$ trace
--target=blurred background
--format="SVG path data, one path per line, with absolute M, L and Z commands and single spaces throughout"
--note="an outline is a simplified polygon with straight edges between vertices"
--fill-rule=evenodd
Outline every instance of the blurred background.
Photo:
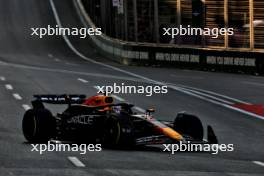
M 175 45 L 183 45 L 210 48 L 231 48 L 237 50 L 245 49 L 254 50 L 264 50 L 264 0 L 112 0 L 108 1 L 102 0 L 83 0 L 86 9 L 93 21 L 97 26 L 102 28 L 104 33 L 110 37 L 127 41 L 154 43 L 165 43 Z M 180 36 L 173 40 L 170 37 L 162 35 L 162 28 L 167 27 L 176 27 L 180 25 L 203 28 L 234 28 L 234 36 L 220 36 L 215 39 L 210 37 L 196 36 Z

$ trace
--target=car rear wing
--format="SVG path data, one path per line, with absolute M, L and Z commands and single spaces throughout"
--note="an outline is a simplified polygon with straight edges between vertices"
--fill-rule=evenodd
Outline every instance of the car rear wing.
M 35 101 L 42 102 L 42 103 L 57 104 L 80 104 L 84 102 L 86 98 L 86 95 L 76 94 L 69 94 L 55 95 L 49 94 L 51 95 L 34 95 Z

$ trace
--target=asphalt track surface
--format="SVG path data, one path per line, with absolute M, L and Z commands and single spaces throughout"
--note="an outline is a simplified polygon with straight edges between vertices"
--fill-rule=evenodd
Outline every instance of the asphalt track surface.
M 0 0 L 0 97 L 0 175 L 110 175 L 196 175 L 236 175 L 264 175 L 264 121 L 261 116 L 231 107 L 238 103 L 249 104 L 264 104 L 264 77 L 193 71 L 173 69 L 124 66 L 112 62 L 100 56 L 99 52 L 90 46 L 89 41 L 75 37 L 69 37 L 70 42 L 80 53 L 93 60 L 124 70 L 120 72 L 109 67 L 82 59 L 72 51 L 62 37 L 46 37 L 42 39 L 30 36 L 32 27 L 44 27 L 57 24 L 50 2 L 53 2 L 60 20 L 64 27 L 83 27 L 73 7 L 71 0 L 38 1 L 32 0 Z M 139 95 L 118 95 L 119 99 L 130 102 L 143 109 L 150 107 L 156 107 L 156 116 L 162 120 L 173 120 L 177 112 L 186 111 L 198 115 L 202 120 L 204 125 L 209 124 L 213 126 L 220 142 L 226 144 L 234 144 L 235 152 L 221 152 L 215 156 L 209 153 L 177 153 L 173 155 L 167 152 L 150 148 L 144 150 L 128 151 L 103 149 L 103 152 L 88 152 L 85 156 L 75 152 L 51 152 L 41 155 L 36 152 L 31 152 L 31 146 L 25 142 L 21 129 L 21 123 L 23 114 L 30 104 L 33 94 L 74 93 L 82 93 L 93 96 L 96 92 L 95 85 L 110 85 L 115 82 L 120 84 L 123 82 L 129 85 L 154 85 L 149 83 L 149 78 L 161 84 L 168 84 L 170 88 L 168 94 L 160 95 L 154 95 L 150 97 Z M 71 162 L 69 157 L 74 157 L 85 167 L 77 167 L 76 162 Z M 52 108 L 53 112 L 59 111 L 63 108 Z

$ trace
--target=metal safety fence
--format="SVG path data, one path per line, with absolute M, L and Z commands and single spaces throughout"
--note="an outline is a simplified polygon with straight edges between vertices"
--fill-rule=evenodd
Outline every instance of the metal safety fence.
M 202 45 L 186 44 L 181 43 L 169 44 L 162 41 L 154 42 L 150 42 L 146 39 L 143 42 L 139 40 L 125 40 L 130 37 L 123 34 L 129 34 L 127 33 L 119 33 L 120 37 L 115 37 L 118 35 L 105 32 L 100 36 L 91 36 L 93 43 L 100 49 L 102 54 L 125 64 L 134 63 L 148 65 L 162 65 L 182 67 L 191 67 L 196 69 L 211 70 L 224 70 L 234 72 L 243 71 L 241 72 L 260 73 L 264 73 L 264 62 L 263 55 L 264 57 L 263 49 L 257 49 L 256 47 L 252 49 L 248 48 L 242 48 L 231 47 L 229 41 L 235 40 L 224 36 L 222 43 L 222 45 L 228 45 L 227 47 L 223 46 L 219 46 L 221 42 L 216 42 L 215 46 L 211 47 Z M 85 0 L 73 0 L 77 11 L 86 27 L 95 27 L 99 25 L 95 23 L 97 18 L 99 24 L 101 16 L 96 17 L 98 18 L 93 17 L 87 13 L 87 5 Z M 111 30 L 115 32 L 115 25 L 111 25 Z M 152 38 L 153 41 L 157 40 L 157 38 Z M 184 42 L 181 38 L 179 42 Z M 134 30 L 131 35 L 136 33 Z M 256 29 L 254 23 L 253 25 L 254 29 Z M 252 24 L 245 24 L 252 26 Z M 126 28 L 122 29 L 126 31 Z
M 177 45 L 189 45 L 208 48 L 226 48 L 247 49 L 251 50 L 258 49 L 264 49 L 264 0 L 107 0 L 83 0 L 84 5 L 88 13 L 96 25 L 102 28 L 105 34 L 113 38 L 121 39 L 126 41 L 156 43 L 163 43 Z M 162 28 L 167 27 L 177 27 L 179 25 L 204 28 L 225 28 L 232 27 L 234 30 L 234 35 L 230 36 L 220 36 L 217 38 L 198 36 L 179 36 L 173 40 L 170 37 L 162 35 Z

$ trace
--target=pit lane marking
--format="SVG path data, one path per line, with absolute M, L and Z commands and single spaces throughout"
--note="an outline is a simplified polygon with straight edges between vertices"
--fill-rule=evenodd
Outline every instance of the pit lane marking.
M 5 81 L 7 79 L 5 77 L 1 76 L 0 79 L 1 81 Z
M 253 163 L 258 165 L 264 167 L 264 162 L 257 161 L 253 161 Z
M 9 84 L 6 84 L 5 86 L 7 90 L 13 90 L 13 86 Z
M 212 96 L 208 94 L 193 90 L 184 88 L 182 87 L 181 89 L 194 93 L 198 95 L 200 95 L 204 97 L 208 97 L 207 98 L 215 100 L 221 102 L 225 104 L 229 104 L 230 105 L 235 104 L 233 102 L 227 101 L 223 99 L 218 98 L 214 96 Z
M 27 105 L 28 104 L 24 104 L 21 106 L 25 109 L 24 110 L 28 111 L 27 110 L 31 109 L 31 106 Z
M 14 92 L 13 97 L 18 100 L 22 100 L 22 98 L 19 94 L 15 93 Z
M 71 163 L 77 167 L 85 167 L 85 165 L 76 157 L 69 156 L 68 158 L 71 162 Z
M 88 83 L 90 82 L 86 80 L 81 78 L 78 78 L 77 80 L 83 83 Z

